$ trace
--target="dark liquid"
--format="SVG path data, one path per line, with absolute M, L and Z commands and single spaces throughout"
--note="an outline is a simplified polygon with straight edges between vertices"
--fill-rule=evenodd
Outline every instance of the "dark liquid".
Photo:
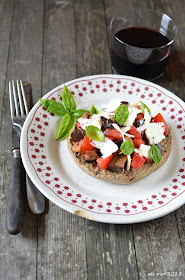
M 161 75 L 164 71 L 169 54 L 169 47 L 159 48 L 162 46 L 164 46 L 169 43 L 169 39 L 157 31 L 155 30 L 139 27 L 133 27 L 121 30 L 115 34 L 116 40 L 114 39 L 115 43 L 113 43 L 111 57 L 113 66 L 118 73 L 137 77 L 147 79 L 152 79 L 157 77 Z M 127 45 L 120 43 L 122 42 L 127 44 Z

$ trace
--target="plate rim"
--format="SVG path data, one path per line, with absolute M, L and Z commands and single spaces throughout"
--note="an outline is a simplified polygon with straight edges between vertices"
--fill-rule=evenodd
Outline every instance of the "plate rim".
M 123 224 L 136 223 L 143 222 L 155 219 L 161 217 L 170 213 L 174 211 L 183 205 L 185 200 L 180 203 L 173 203 L 174 200 L 185 192 L 185 190 L 180 194 L 173 198 L 166 204 L 157 208 L 148 210 L 144 212 L 139 212 L 133 214 L 136 218 L 135 220 L 129 218 L 132 214 L 117 214 L 109 213 L 111 214 L 103 213 L 94 213 L 98 216 L 102 217 L 106 215 L 106 218 L 93 218 L 93 222 L 94 221 L 109 223 Z M 70 81 L 64 83 L 58 86 L 46 93 L 43 97 L 47 98 L 55 92 L 61 89 L 64 85 L 68 86 L 69 84 L 72 85 L 73 83 L 85 80 L 85 81 L 100 78 L 125 79 L 138 82 L 145 85 L 150 85 L 154 88 L 161 90 L 165 95 L 164 91 L 167 91 L 171 95 L 175 97 L 175 101 L 179 103 L 183 109 L 182 102 L 184 106 L 185 102 L 173 93 L 167 89 L 159 85 L 149 81 L 129 76 L 112 74 L 101 74 L 97 75 L 93 75 L 77 78 Z M 47 190 L 54 193 L 54 196 L 53 196 L 49 197 L 48 192 L 44 189 L 36 184 L 35 184 L 37 188 L 50 200 L 57 205 L 67 211 L 74 214 L 76 207 L 76 211 L 83 208 L 72 204 L 72 208 L 69 203 L 62 199 L 65 205 L 62 205 L 54 198 L 57 194 L 49 188 L 47 186 Z M 26 157 L 24 152 L 23 154 L 24 146 L 24 142 L 23 137 L 26 125 L 25 125 L 21 136 L 20 147 L 21 145 L 21 155 L 23 163 L 28 174 L 34 183 L 35 183 L 35 180 L 30 172 L 26 162 Z M 159 213 L 153 214 L 151 218 L 147 217 L 146 213 L 153 211 L 159 212 L 161 211 L 155 211 L 165 206 L 170 203 L 172 207 L 160 215 Z M 38 101 L 33 107 L 27 116 L 31 116 L 35 110 L 42 105 Z M 127 221 L 116 221 L 110 217 L 115 217 L 115 215 L 121 217 L 127 217 Z M 85 212 L 88 212 L 91 216 L 94 212 L 86 209 L 85 208 Z M 25 120 L 25 124 L 28 123 L 29 117 Z M 140 218 L 138 215 L 136 214 L 140 214 Z

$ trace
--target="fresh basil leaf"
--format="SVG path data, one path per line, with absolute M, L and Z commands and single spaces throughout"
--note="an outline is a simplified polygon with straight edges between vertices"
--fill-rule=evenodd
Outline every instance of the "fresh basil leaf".
M 150 110 L 147 106 L 147 105 L 143 103 L 143 102 L 139 100 L 139 101 L 141 104 L 141 106 L 144 112 L 145 108 L 146 108 L 149 114 L 151 115 L 151 111 Z
M 104 141 L 105 136 L 104 135 L 104 134 L 101 129 L 100 129 L 97 127 L 90 125 L 91 126 L 87 126 L 86 129 L 86 133 L 89 138 L 97 141 Z
M 133 153 L 135 148 L 135 147 L 133 142 L 129 140 L 125 140 L 121 145 L 120 147 L 121 151 L 121 153 L 123 153 L 125 155 L 129 155 Z
M 161 152 L 159 148 L 155 145 L 152 145 L 149 151 L 149 153 L 153 161 L 157 164 L 159 164 L 161 160 Z
M 58 133 L 56 140 L 62 140 L 66 138 L 68 136 L 76 121 L 76 117 L 75 117 L 71 114 L 70 113 L 66 113 L 62 119 L 62 120 Z
M 122 105 L 120 105 L 115 111 L 114 118 L 119 125 L 122 126 L 125 122 L 127 119 L 129 115 L 129 111 L 127 106 L 124 104 Z
M 90 116 L 95 115 L 93 114 L 98 114 L 99 111 L 98 110 L 94 105 L 92 105 L 90 111 Z
M 85 113 L 89 111 L 90 110 L 80 109 L 76 109 L 78 110 L 74 110 L 72 113 L 72 115 L 76 117 L 77 118 L 79 118 L 83 116 L 84 114 Z
M 66 110 L 70 111 L 69 112 L 73 110 L 76 110 L 76 104 L 72 94 L 66 86 L 64 84 L 64 87 L 62 93 L 62 98 L 63 104 Z
M 53 100 L 43 99 L 39 99 L 43 106 L 49 111 L 54 114 L 58 116 L 64 116 L 66 112 L 65 108 L 64 108 L 63 104 L 60 103 Z

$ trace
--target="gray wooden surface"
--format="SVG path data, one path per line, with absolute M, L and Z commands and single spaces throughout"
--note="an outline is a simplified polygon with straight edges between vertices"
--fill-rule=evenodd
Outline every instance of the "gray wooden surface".
M 9 102 L 7 92 L 7 84 L 10 79 L 21 79 L 29 81 L 32 85 L 34 103 L 43 95 L 53 88 L 74 78 L 88 75 L 106 73 L 113 73 L 110 60 L 108 41 L 108 25 L 113 15 L 128 8 L 151 8 L 169 14 L 177 24 L 179 32 L 168 67 L 164 75 L 154 82 L 165 87 L 180 97 L 185 101 L 185 27 L 184 23 L 185 7 L 185 0 L 161 0 L 142 1 L 132 0 L 68 0 L 64 1 L 56 0 L 0 0 L 0 143 L 0 186 L 0 280 L 18 280 L 53 279 L 82 280 L 90 279 L 122 280 L 167 279 L 185 279 L 185 210 L 184 206 L 172 213 L 156 220 L 139 224 L 129 225 L 115 225 L 93 222 L 71 214 L 63 210 L 47 200 L 47 208 L 44 214 L 40 216 L 34 216 L 26 206 L 25 220 L 23 232 L 16 236 L 12 236 L 7 233 L 5 226 L 5 214 L 10 180 L 11 160 L 11 125 L 9 111 Z M 182 272 L 181 276 L 161 277 L 153 276 L 149 273 L 168 272 Z

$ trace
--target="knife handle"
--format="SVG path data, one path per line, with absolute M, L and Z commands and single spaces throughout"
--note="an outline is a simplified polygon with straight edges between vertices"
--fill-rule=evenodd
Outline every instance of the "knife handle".
M 23 166 L 20 153 L 20 149 L 15 149 L 12 151 L 13 155 L 11 177 L 10 189 L 9 194 L 8 203 L 6 215 L 6 227 L 9 233 L 14 235 L 17 234 L 22 231 L 23 225 L 24 213 L 24 209 L 26 198 L 26 175 L 25 170 Z
M 30 179 L 28 175 L 26 175 L 26 184 L 27 198 L 30 209 L 33 213 L 38 215 L 43 213 L 45 209 L 45 198 L 43 194 L 39 191 Z

